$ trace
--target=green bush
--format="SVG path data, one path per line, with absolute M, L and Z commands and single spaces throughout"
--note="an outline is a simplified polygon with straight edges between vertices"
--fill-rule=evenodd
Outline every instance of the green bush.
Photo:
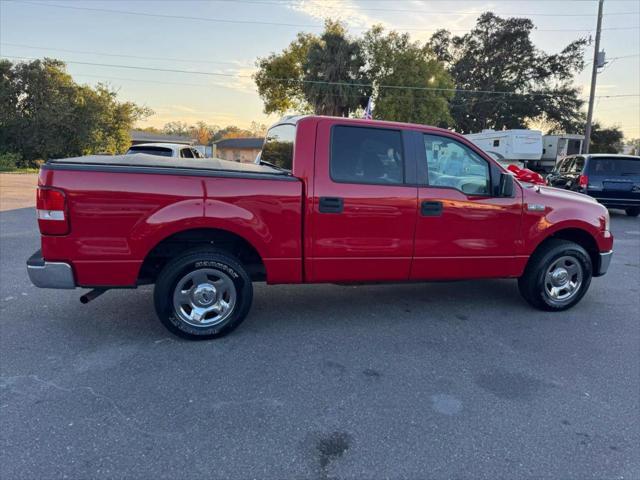
M 44 162 L 43 160 L 28 160 L 24 159 L 20 153 L 8 152 L 0 152 L 0 171 L 5 171 L 19 169 L 36 169 L 40 167 Z
M 21 155 L 19 153 L 1 152 L 0 155 L 0 170 L 12 170 L 20 167 L 18 166 L 23 163 Z

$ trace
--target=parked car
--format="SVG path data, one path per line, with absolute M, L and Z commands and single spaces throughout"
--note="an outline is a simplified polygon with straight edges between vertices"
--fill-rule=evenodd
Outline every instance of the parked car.
M 570 155 L 559 161 L 552 172 L 547 177 L 547 184 L 552 186 L 583 193 L 595 198 L 599 202 L 610 208 L 624 209 L 629 216 L 637 217 L 640 213 L 640 156 L 606 154 Z
M 110 288 L 129 288 L 154 282 L 154 302 L 158 317 L 171 332 L 191 339 L 223 336 L 238 326 L 249 312 L 253 294 L 252 281 L 266 280 L 268 284 L 393 282 L 487 278 L 515 278 L 524 299 L 539 309 L 557 311 L 572 307 L 585 295 L 593 277 L 605 274 L 611 260 L 613 243 L 607 209 L 587 196 L 519 181 L 466 138 L 450 131 L 426 126 L 356 119 L 307 116 L 290 118 L 273 126 L 268 132 L 258 165 L 222 161 L 165 159 L 154 156 L 83 157 L 48 161 L 39 171 L 37 212 L 42 248 L 27 261 L 28 274 L 35 286 L 51 288 L 93 288 L 81 298 L 85 303 Z
M 125 155 L 140 154 L 144 154 L 177 158 L 204 158 L 202 154 L 195 148 L 184 144 L 164 143 L 144 143 L 131 146 Z

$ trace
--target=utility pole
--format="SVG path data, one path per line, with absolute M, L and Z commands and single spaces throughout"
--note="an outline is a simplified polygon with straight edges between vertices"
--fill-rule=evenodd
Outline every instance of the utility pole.
M 599 0 L 598 7 L 597 27 L 595 41 L 594 55 L 592 67 L 592 71 L 589 102 L 585 132 L 585 139 L 583 145 L 583 152 L 581 153 L 588 154 L 589 152 L 590 140 L 592 128 L 592 124 L 594 104 L 597 75 L 597 69 L 601 66 L 600 63 L 604 60 L 599 51 L 600 45 L 601 29 L 603 13 L 603 6 L 604 0 Z

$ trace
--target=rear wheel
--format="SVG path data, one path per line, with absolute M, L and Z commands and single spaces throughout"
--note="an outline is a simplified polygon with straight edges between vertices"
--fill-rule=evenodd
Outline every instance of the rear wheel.
M 243 266 L 233 257 L 224 252 L 207 249 L 188 252 L 170 261 L 163 269 L 157 279 L 154 292 L 154 300 L 156 312 L 162 323 L 174 334 L 189 339 L 208 339 L 222 336 L 232 331 L 244 320 L 251 306 L 253 292 L 251 280 Z
M 625 211 L 627 215 L 632 217 L 636 217 L 640 215 L 640 207 L 628 207 L 630 208 L 626 208 Z
M 588 289 L 592 278 L 592 264 L 588 253 L 579 245 L 569 241 L 552 239 L 541 246 L 531 257 L 523 275 L 519 278 L 518 283 L 520 292 L 527 302 L 539 309 L 550 311 L 559 311 L 568 309 L 580 301 Z

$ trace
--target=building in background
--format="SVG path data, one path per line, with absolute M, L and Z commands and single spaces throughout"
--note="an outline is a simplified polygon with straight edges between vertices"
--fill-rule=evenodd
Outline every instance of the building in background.
M 221 159 L 245 163 L 253 163 L 260 152 L 261 151 L 264 139 L 262 138 L 226 138 L 218 141 L 214 143 L 214 156 Z

